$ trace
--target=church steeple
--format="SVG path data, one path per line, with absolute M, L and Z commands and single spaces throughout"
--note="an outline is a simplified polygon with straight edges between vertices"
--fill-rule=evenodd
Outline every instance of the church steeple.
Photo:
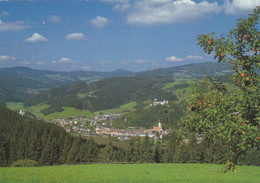
M 158 125 L 158 127 L 162 127 L 161 122 L 161 120 L 159 120 Z

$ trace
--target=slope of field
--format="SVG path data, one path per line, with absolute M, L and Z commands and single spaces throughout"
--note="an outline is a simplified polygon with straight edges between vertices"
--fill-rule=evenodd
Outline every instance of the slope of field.
M 124 183 L 139 182 L 143 183 L 147 182 L 151 183 L 152 182 L 171 182 L 169 183 L 178 182 L 207 183 L 217 182 L 224 183 L 240 183 L 251 182 L 253 183 L 260 182 L 260 168 L 247 166 L 238 167 L 236 173 L 229 172 L 225 174 L 220 173 L 222 165 L 198 164 L 90 164 L 88 165 L 81 165 L 61 166 L 45 167 L 23 168 L 0 168 L 0 182 L 17 182 L 21 183 L 26 182 L 56 182 L 54 183 L 63 182 L 94 182 L 98 183 L 103 182 Z

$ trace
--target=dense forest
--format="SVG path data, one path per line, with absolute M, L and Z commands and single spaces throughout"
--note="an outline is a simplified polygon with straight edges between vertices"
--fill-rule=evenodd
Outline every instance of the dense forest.
M 27 159 L 34 160 L 40 165 L 48 165 L 70 163 L 88 162 L 92 162 L 96 160 L 99 149 L 97 144 L 92 140 L 88 140 L 77 137 L 73 137 L 66 133 L 63 128 L 57 126 L 53 124 L 33 119 L 28 117 L 24 117 L 12 111 L 7 109 L 0 106 L 0 165 L 5 166 L 10 165 L 18 160 Z

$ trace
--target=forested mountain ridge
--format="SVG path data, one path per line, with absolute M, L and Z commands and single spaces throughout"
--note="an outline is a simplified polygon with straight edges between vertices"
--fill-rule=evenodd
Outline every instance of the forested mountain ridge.
M 58 81 L 64 84 L 69 82 L 82 80 L 87 81 L 91 81 L 94 79 L 99 79 L 112 77 L 121 76 L 126 76 L 134 74 L 134 72 L 129 71 L 121 69 L 120 69 L 113 71 L 108 72 L 90 71 L 80 71 L 82 70 L 76 71 L 67 72 L 65 71 L 59 71 L 41 70 L 33 69 L 26 67 L 14 67 L 10 68 L 0 68 L 0 74 L 11 75 L 13 75 L 28 78 L 35 79 L 39 81 L 43 81 L 47 83 L 51 83 L 55 81 Z
M 47 123 L 42 121 L 19 115 L 15 112 L 0 106 L 0 166 L 5 166 L 10 165 L 14 162 L 18 160 L 26 159 L 30 159 L 38 162 L 38 165 L 48 165 L 69 163 L 90 162 L 95 160 L 97 156 L 99 150 L 97 144 L 95 144 L 93 140 L 88 140 L 76 137 L 73 137 L 66 133 L 64 129 L 55 125 L 51 123 Z
M 136 76 L 132 76 L 130 77 L 118 77 L 105 79 L 87 84 L 84 82 L 79 82 L 73 83 L 63 86 L 45 92 L 30 99 L 25 102 L 25 105 L 28 106 L 44 103 L 52 106 L 42 112 L 46 114 L 57 111 L 61 110 L 62 107 L 74 107 L 78 109 L 87 109 L 93 112 L 101 110 L 115 108 L 126 103 L 133 101 L 139 101 L 152 100 L 155 98 L 169 100 L 175 100 L 177 96 L 164 90 L 162 90 L 163 84 L 174 80 L 167 77 Z
M 46 89 L 46 85 L 40 81 L 37 81 L 33 79 L 17 76 L 0 74 L 0 104 L 3 105 L 7 102 L 13 101 L 18 102 L 22 102 L 28 99 L 34 95 L 39 94 L 42 90 Z
M 165 76 L 177 78 L 203 78 L 206 72 L 209 76 L 213 76 L 217 74 L 220 75 L 224 75 L 233 72 L 228 68 L 230 68 L 228 63 L 220 63 L 222 64 L 215 62 L 205 62 L 203 63 L 196 63 L 179 66 L 167 68 L 163 68 L 151 70 L 139 73 L 137 74 L 144 75 L 151 75 L 155 76 L 156 75 L 161 76 Z
M 38 70 L 25 67 L 15 67 L 11 68 L 0 68 L 0 104 L 4 105 L 8 102 L 23 102 L 29 98 L 46 90 L 49 89 L 61 86 L 62 85 L 77 81 L 81 81 L 90 82 L 106 78 L 118 76 L 125 76 L 132 75 L 134 72 L 123 70 L 117 70 L 110 72 L 81 71 L 63 72 L 52 71 L 44 70 Z
M 44 115 L 62 111 L 62 107 L 74 107 L 78 109 L 86 109 L 94 112 L 102 110 L 115 108 L 132 101 L 139 103 L 148 100 L 155 100 L 153 99 L 176 101 L 177 97 L 173 94 L 172 90 L 176 90 L 174 87 L 169 89 L 162 89 L 166 84 L 174 82 L 174 79 L 187 78 L 189 79 L 194 78 L 202 78 L 208 70 L 209 75 L 217 74 L 222 75 L 226 74 L 231 71 L 225 70 L 227 68 L 225 64 L 219 64 L 210 62 L 208 63 L 192 64 L 176 67 L 149 71 L 137 73 L 133 75 L 125 77 L 116 77 L 104 79 L 87 84 L 86 82 L 77 82 L 68 84 L 42 93 L 26 101 L 25 106 L 30 106 L 42 103 L 50 105 L 50 107 L 41 111 Z
M 219 64 L 211 62 L 206 63 L 201 63 L 185 65 L 176 67 L 157 69 L 138 73 L 120 69 L 114 71 L 108 72 L 86 71 L 80 71 L 64 72 L 58 71 L 38 70 L 25 67 L 0 68 L 0 79 L 2 84 L 0 84 L 0 104 L 4 105 L 8 102 L 23 102 L 29 98 L 34 96 L 44 91 L 49 89 L 58 87 L 72 82 L 80 81 L 84 81 L 88 83 L 99 80 L 107 78 L 123 76 L 156 76 L 162 76 L 172 78 L 198 78 L 203 77 L 208 70 L 210 75 L 213 75 L 217 73 L 221 75 L 225 74 L 230 71 L 226 70 L 226 64 Z

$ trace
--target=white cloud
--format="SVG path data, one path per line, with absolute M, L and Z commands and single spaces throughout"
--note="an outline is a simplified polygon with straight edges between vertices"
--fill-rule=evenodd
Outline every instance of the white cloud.
M 143 60 L 136 60 L 135 63 L 145 63 L 145 61 Z
M 130 8 L 129 0 L 101 0 L 102 2 L 113 3 L 116 5 L 113 7 L 113 10 L 125 11 L 125 10 Z
M 63 64 L 66 63 L 64 64 L 69 63 L 76 63 L 76 61 L 71 60 L 71 59 L 66 57 L 62 57 L 61 59 L 57 61 L 55 60 L 54 59 L 51 63 L 55 65 L 56 64 Z
M 128 3 L 123 3 L 125 4 L 117 4 L 113 7 L 113 11 L 114 10 L 124 11 L 130 8 L 132 6 Z
M 42 65 L 46 64 L 44 63 L 46 62 L 39 61 L 35 64 Z
M 53 15 L 49 17 L 49 21 L 56 23 L 61 22 L 61 18 L 55 15 Z
M 9 22 L 4 22 L 0 20 L 0 31 L 4 32 L 11 31 L 18 31 L 23 30 L 29 28 L 31 27 L 27 25 L 25 25 L 23 21 Z
M 183 58 L 179 58 L 175 56 L 169 56 L 171 57 L 167 57 L 166 60 L 168 62 L 180 62 L 184 60 Z
M 34 33 L 33 35 L 25 40 L 27 42 L 35 42 L 48 41 L 46 38 L 41 35 L 37 33 Z
M 229 0 L 225 0 L 224 8 L 226 13 L 228 14 L 232 14 L 236 15 L 237 14 L 241 14 L 246 13 L 252 10 L 257 6 L 260 6 L 260 0 L 233 0 L 231 3 Z
M 191 0 L 175 0 L 177 1 L 169 0 L 141 0 L 135 2 L 132 8 L 131 12 L 127 17 L 128 23 L 133 24 L 144 24 L 148 25 L 165 24 L 177 22 L 190 21 L 203 17 L 207 14 L 213 14 L 217 13 L 221 11 L 221 8 L 216 1 L 211 3 L 204 1 L 197 3 Z
M 73 63 L 75 62 L 70 59 L 65 57 L 64 57 L 60 59 L 59 62 L 60 63 Z
M 108 19 L 104 17 L 98 16 L 96 18 L 91 21 L 91 22 L 94 27 L 101 28 L 108 24 Z
M 3 55 L 1 56 L 0 57 L 0 62 L 3 62 L 14 61 L 17 59 L 14 57 Z
M 203 60 L 204 58 L 204 57 L 196 55 L 188 55 L 187 57 L 183 58 L 179 58 L 175 56 L 171 56 L 166 58 L 166 61 L 169 62 L 180 62 L 192 60 L 192 61 L 196 61 Z
M 65 38 L 69 40 L 83 40 L 84 38 L 84 34 L 82 33 L 72 33 L 65 36 Z
M 205 59 L 201 56 L 199 56 L 195 55 L 197 56 L 189 55 L 186 57 L 186 60 L 202 60 Z

